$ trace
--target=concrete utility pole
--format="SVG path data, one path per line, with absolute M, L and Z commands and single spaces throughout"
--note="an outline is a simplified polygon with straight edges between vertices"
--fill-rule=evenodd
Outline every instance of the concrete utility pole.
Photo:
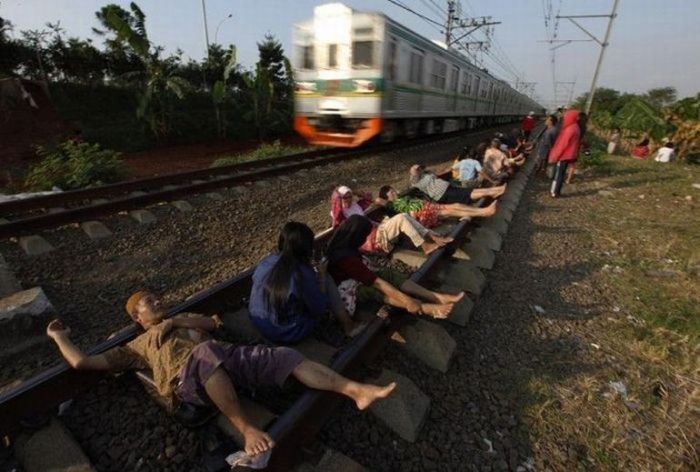
M 591 85 L 585 109 L 585 113 L 589 114 L 595 94 L 596 87 L 606 48 L 609 44 L 609 40 L 613 22 L 617 15 L 617 9 L 619 4 L 619 0 L 614 0 L 612 10 L 610 14 L 596 15 L 581 15 L 559 16 L 555 18 L 566 18 L 601 46 L 600 52 Z M 576 18 L 608 18 L 609 20 L 603 41 L 601 41 L 594 35 L 587 30 L 574 19 Z
M 452 33 L 454 17 L 455 9 L 455 0 L 448 0 L 448 5 L 446 26 L 445 37 L 445 44 L 448 49 L 450 45 L 452 38 Z
M 206 10 L 205 0 L 201 0 L 202 8 L 203 20 L 205 37 L 206 49 L 207 58 L 209 58 L 209 53 L 210 45 L 209 41 L 208 28 Z

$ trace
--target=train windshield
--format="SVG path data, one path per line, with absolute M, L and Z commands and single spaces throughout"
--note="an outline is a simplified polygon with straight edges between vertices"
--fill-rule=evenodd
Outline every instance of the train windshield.
M 376 65 L 376 46 L 377 42 L 373 41 L 354 41 L 352 48 L 352 60 L 353 68 L 374 68 Z

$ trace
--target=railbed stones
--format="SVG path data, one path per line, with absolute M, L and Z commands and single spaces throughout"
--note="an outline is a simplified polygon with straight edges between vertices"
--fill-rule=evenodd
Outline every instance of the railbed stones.
M 415 442 L 422 426 L 427 418 L 430 407 L 430 398 L 426 395 L 408 378 L 385 368 L 377 379 L 373 379 L 372 382 L 379 385 L 385 385 L 391 382 L 397 382 L 397 387 L 389 397 L 375 402 L 370 406 L 370 411 L 392 430 L 406 441 Z
M 111 236 L 112 232 L 102 223 L 94 220 L 81 223 L 80 226 L 90 239 L 95 240 L 105 238 Z
M 69 431 L 57 419 L 52 419 L 49 425 L 37 431 L 30 436 L 22 438 L 18 442 L 16 450 L 17 456 L 24 469 L 28 472 L 63 471 L 78 472 L 91 472 L 95 470 Z
M 407 352 L 421 361 L 430 367 L 444 373 L 448 370 L 450 362 L 454 354 L 456 347 L 456 342 L 447 332 L 444 328 L 436 323 L 423 320 L 424 319 L 417 319 L 405 325 L 392 335 L 391 339 Z
M 51 251 L 55 248 L 45 239 L 38 235 L 31 235 L 29 236 L 25 236 L 19 237 L 18 241 L 21 248 L 22 248 L 26 255 L 33 256 L 41 255 Z
M 17 279 L 2 255 L 0 253 L 0 297 L 5 297 L 13 294 L 21 290 L 21 285 Z

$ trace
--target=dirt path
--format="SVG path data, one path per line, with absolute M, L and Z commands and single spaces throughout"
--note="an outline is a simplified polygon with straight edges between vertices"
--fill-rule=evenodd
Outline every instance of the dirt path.
M 698 277 L 683 268 L 699 235 L 696 205 L 700 192 L 689 184 L 700 181 L 700 170 L 677 168 L 665 177 L 674 181 L 675 195 L 659 184 L 659 168 L 650 163 L 622 163 L 595 174 L 590 172 L 565 190 L 565 198 L 554 200 L 547 195 L 548 182 L 536 178 L 529 184 L 493 270 L 487 273 L 489 287 L 476 306 L 472 320 L 465 330 L 444 324 L 458 343 L 456 359 L 446 375 L 438 374 L 393 349 L 380 365 L 408 375 L 432 400 L 430 416 L 415 445 L 391 435 L 370 415 L 352 415 L 349 408 L 324 430 L 324 440 L 365 465 L 378 470 L 698 470 L 697 446 L 700 442 L 698 398 Z M 652 286 L 668 286 L 655 303 L 644 300 Z

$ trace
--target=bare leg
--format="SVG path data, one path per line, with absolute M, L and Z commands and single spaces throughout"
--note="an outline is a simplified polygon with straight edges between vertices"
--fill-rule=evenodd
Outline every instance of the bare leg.
M 471 194 L 471 198 L 475 200 L 486 197 L 497 198 L 504 194 L 507 186 L 504 184 L 496 187 L 486 188 L 474 189 Z
M 370 406 L 374 401 L 389 396 L 396 386 L 395 381 L 383 387 L 370 384 L 365 384 L 352 381 L 340 375 L 331 369 L 321 364 L 306 359 L 294 369 L 293 374 L 301 383 L 311 388 L 339 393 L 348 397 L 355 401 L 356 405 L 359 410 L 363 410 Z
M 233 385 L 227 373 L 222 368 L 217 368 L 205 384 L 204 387 L 207 394 L 212 401 L 221 412 L 239 432 L 243 435 L 245 444 L 244 447 L 246 453 L 250 455 L 255 455 L 266 451 L 274 446 L 274 442 L 268 434 L 254 427 L 246 418 L 241 408 Z
M 463 298 L 465 294 L 464 292 L 454 295 L 431 291 L 414 282 L 409 279 L 404 282 L 400 287 L 401 291 L 425 300 L 439 304 L 454 304 Z
M 496 211 L 496 202 L 492 202 L 490 205 L 484 208 L 480 208 L 462 204 L 452 204 L 446 205 L 441 209 L 440 214 L 441 217 L 454 217 L 462 219 L 464 218 L 479 217 L 486 217 L 493 216 Z

